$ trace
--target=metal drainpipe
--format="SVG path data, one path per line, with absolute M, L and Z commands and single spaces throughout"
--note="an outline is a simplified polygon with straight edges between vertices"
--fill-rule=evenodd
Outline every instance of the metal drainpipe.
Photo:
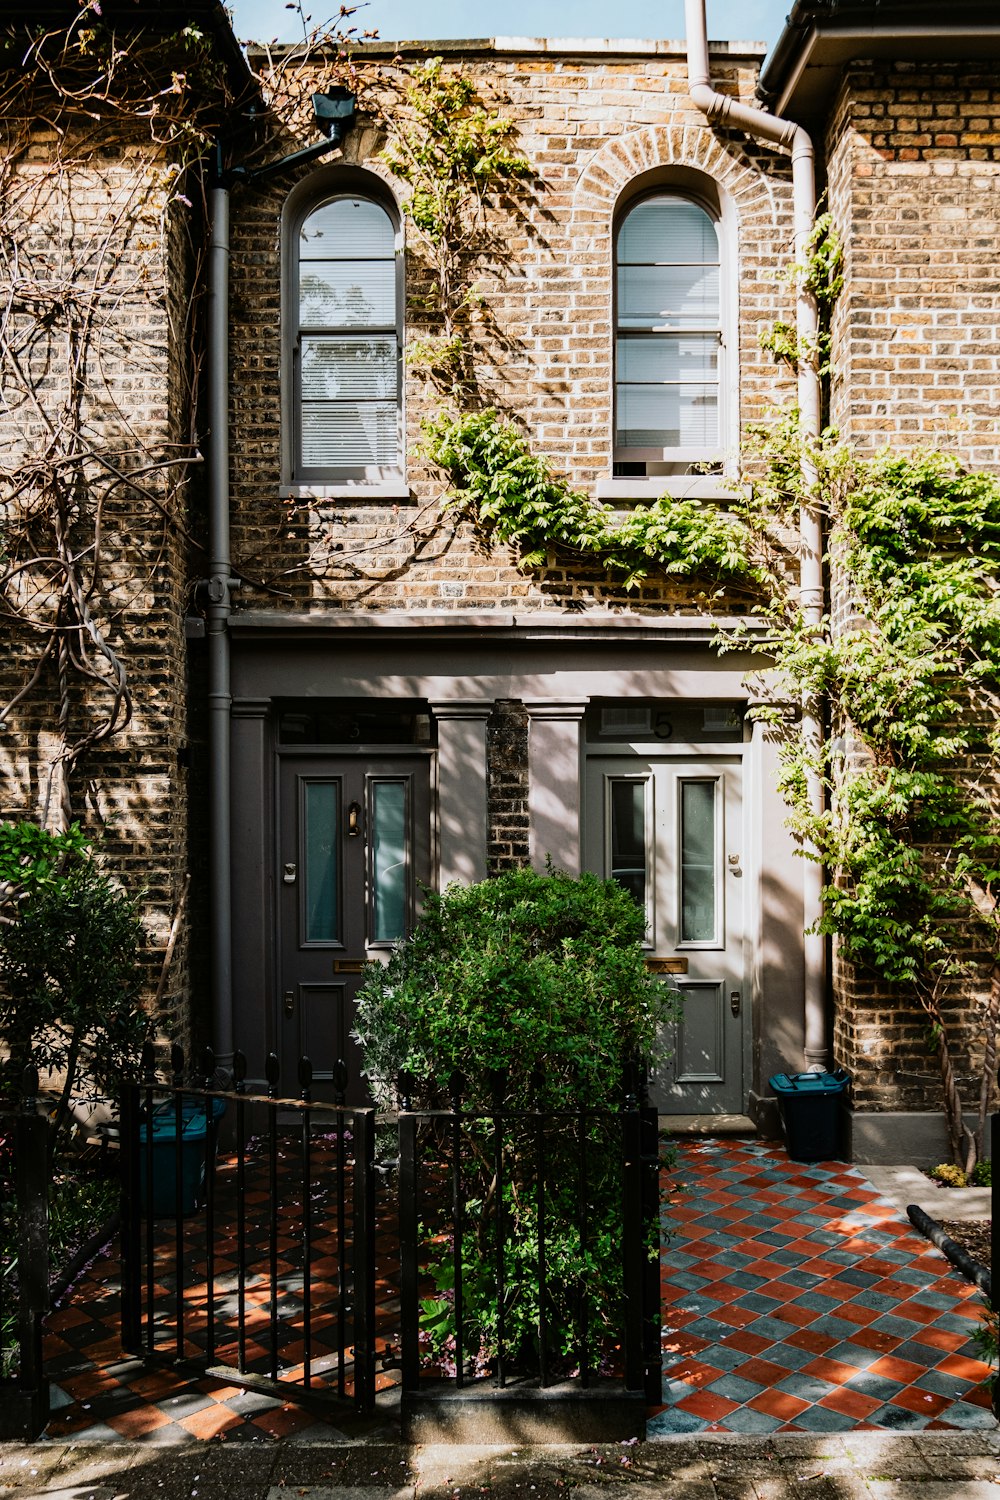
M 794 254 L 796 264 L 803 264 L 815 217 L 816 200 L 814 151 L 811 138 L 801 126 L 740 102 L 711 88 L 705 0 L 685 0 L 689 94 L 710 121 L 742 129 L 791 151 L 793 191 Z M 803 462 L 805 500 L 800 510 L 800 605 L 806 625 L 819 626 L 824 611 L 822 522 L 819 505 L 809 499 L 816 494 L 818 476 L 809 445 L 821 435 L 820 377 L 812 359 L 800 359 L 798 370 L 798 401 L 802 431 L 806 446 Z M 817 926 L 822 914 L 823 867 L 816 859 L 803 860 L 804 940 L 804 1050 L 806 1067 L 819 1072 L 827 1066 L 826 1029 L 826 939 L 808 929 Z M 818 329 L 818 310 L 814 296 L 800 283 L 796 300 L 796 327 L 800 347 L 814 348 Z M 822 719 L 818 703 L 809 699 L 803 703 L 802 732 L 806 743 L 815 756 L 822 741 Z M 809 774 L 808 795 L 812 812 L 823 812 L 824 794 L 819 772 Z
M 209 192 L 210 236 L 207 273 L 208 293 L 208 423 L 210 438 L 208 461 L 209 496 L 208 501 L 209 565 L 207 596 L 209 792 L 209 894 L 212 1003 L 214 1044 L 220 1066 L 229 1067 L 233 1050 L 230 842 L 231 838 L 230 782 L 231 776 L 230 729 L 231 697 L 230 645 L 228 629 L 232 589 L 229 513 L 228 363 L 229 243 L 229 192 L 217 150 L 213 182 Z
M 327 138 L 259 168 L 237 166 L 224 169 L 221 142 L 215 145 L 209 194 L 210 234 L 207 271 L 208 306 L 207 357 L 209 570 L 206 583 L 207 599 L 209 790 L 209 881 L 210 965 L 214 1046 L 218 1067 L 229 1068 L 233 1053 L 231 841 L 231 671 L 229 625 L 232 591 L 241 581 L 231 576 L 229 456 L 229 337 L 230 183 L 260 183 L 338 150 L 355 117 L 355 99 L 346 89 L 336 87 L 313 97 L 314 112 Z

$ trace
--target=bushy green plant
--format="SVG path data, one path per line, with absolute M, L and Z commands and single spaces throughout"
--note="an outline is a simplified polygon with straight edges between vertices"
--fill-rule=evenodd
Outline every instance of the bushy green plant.
M 579 877 L 519 869 L 468 887 L 451 886 L 441 895 L 429 892 L 413 935 L 394 952 L 386 966 L 371 967 L 359 996 L 356 1025 L 370 1082 L 377 1099 L 394 1098 L 398 1073 L 409 1072 L 427 1103 L 447 1086 L 452 1074 L 461 1073 L 468 1100 L 487 1106 L 492 1096 L 492 1072 L 506 1074 L 508 1102 L 521 1106 L 538 1096 L 531 1078 L 541 1069 L 540 1091 L 550 1105 L 603 1098 L 629 1058 L 651 1056 L 665 1007 L 664 986 L 646 971 L 642 946 L 645 918 L 633 899 L 616 884 L 586 873 Z
M 980 1158 L 973 1168 L 969 1179 L 972 1185 L 979 1186 L 992 1186 L 991 1158 Z
M 497 1290 L 498 1216 L 503 1219 L 504 1354 L 513 1360 L 535 1353 L 539 1315 L 538 1177 L 539 1111 L 551 1116 L 544 1130 L 548 1354 L 572 1362 L 584 1324 L 589 1356 L 598 1361 L 603 1337 L 617 1328 L 623 1296 L 621 1246 L 622 1160 L 620 1122 L 607 1114 L 581 1120 L 566 1113 L 581 1106 L 612 1112 L 621 1106 L 623 1071 L 631 1059 L 648 1059 L 656 1049 L 658 1029 L 671 1013 L 669 992 L 646 971 L 643 952 L 644 916 L 630 896 L 613 882 L 521 869 L 468 888 L 451 887 L 442 895 L 429 894 L 414 935 L 396 950 L 386 967 L 371 968 L 358 1000 L 357 1030 L 375 1097 L 388 1104 L 402 1072 L 417 1104 L 440 1107 L 455 1087 L 465 1110 L 463 1185 L 466 1203 L 461 1240 L 465 1334 L 462 1356 L 489 1362 L 497 1352 L 500 1332 Z M 430 1237 L 439 1240 L 430 1269 L 437 1293 L 424 1302 L 424 1327 L 435 1349 L 454 1350 L 453 1226 L 434 1218 L 432 1204 L 426 1212 Z M 580 1187 L 586 1191 L 586 1224 L 580 1227 Z M 501 1109 L 500 1138 L 492 1112 Z M 502 1182 L 495 1171 L 499 1147 Z
M 946 1186 L 954 1188 L 963 1188 L 967 1186 L 968 1180 L 965 1172 L 953 1163 L 941 1163 L 932 1168 L 928 1175 L 934 1180 Z
M 142 925 L 135 901 L 112 880 L 78 828 L 56 836 L 27 823 L 0 827 L 0 877 L 8 893 L 6 918 L 0 925 L 0 1037 L 7 1051 L 0 1078 L 16 1091 L 25 1066 L 34 1066 L 42 1077 L 56 1075 L 61 1093 L 51 1118 L 50 1149 L 53 1153 L 75 1097 L 88 1093 L 116 1097 L 123 1070 L 136 1058 L 149 1023 L 140 1006 Z

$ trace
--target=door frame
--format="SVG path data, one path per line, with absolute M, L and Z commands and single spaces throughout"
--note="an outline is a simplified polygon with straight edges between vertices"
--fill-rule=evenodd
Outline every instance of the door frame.
M 734 762 L 739 774 L 739 807 L 735 835 L 740 842 L 742 897 L 741 933 L 735 941 L 734 969 L 738 963 L 738 978 L 742 997 L 741 1030 L 738 1050 L 740 1073 L 740 1108 L 734 1112 L 675 1108 L 664 1112 L 664 1117 L 698 1115 L 708 1120 L 733 1113 L 744 1114 L 749 1110 L 754 1089 L 753 1065 L 756 1030 L 760 1020 L 755 955 L 760 912 L 755 908 L 759 851 L 754 842 L 756 820 L 753 807 L 752 785 L 747 774 L 752 763 L 748 742 L 660 743 L 647 741 L 586 742 L 580 747 L 583 760 L 583 848 L 589 855 L 600 846 L 602 874 L 605 867 L 608 834 L 603 799 L 595 830 L 592 819 L 596 811 L 590 793 L 592 768 L 604 761 L 619 762 L 623 778 L 640 778 L 639 764 L 682 762 L 695 768 L 700 763 Z M 677 955 L 707 951 L 704 944 L 679 942 L 676 946 Z M 726 891 L 728 867 L 722 866 L 723 923 L 729 899 Z M 657 883 L 655 834 L 650 870 L 655 888 Z M 716 832 L 721 847 L 725 847 L 725 819 Z M 727 790 L 723 780 L 723 809 L 727 807 Z M 685 989 L 678 975 L 677 989 Z M 724 764 L 718 773 L 725 778 Z
M 273 946 L 271 976 L 271 1002 L 268 1007 L 267 1024 L 271 1047 L 281 1056 L 284 1026 L 283 1002 L 285 970 L 286 940 L 282 907 L 281 876 L 282 854 L 286 832 L 282 819 L 282 780 L 285 773 L 296 761 L 353 763 L 365 778 L 372 762 L 422 762 L 427 768 L 426 883 L 415 868 L 411 874 L 414 915 L 419 912 L 421 884 L 435 890 L 437 883 L 437 748 L 428 746 L 387 744 L 307 744 L 283 745 L 275 743 L 272 754 L 272 789 L 274 813 L 271 834 L 271 886 L 273 893 Z M 366 954 L 388 956 L 392 946 L 389 942 L 365 943 Z M 363 931 L 367 932 L 370 906 L 370 892 L 365 890 L 362 920 Z M 410 830 L 416 848 L 417 830 L 417 808 L 410 809 Z M 299 988 L 319 985 L 319 980 L 299 980 Z M 323 950 L 332 954 L 338 945 L 322 944 Z M 296 797 L 293 818 L 301 816 Z M 353 1003 L 345 994 L 345 1009 Z M 365 805 L 366 819 L 371 810 Z M 345 1015 L 348 1032 L 351 1026 Z

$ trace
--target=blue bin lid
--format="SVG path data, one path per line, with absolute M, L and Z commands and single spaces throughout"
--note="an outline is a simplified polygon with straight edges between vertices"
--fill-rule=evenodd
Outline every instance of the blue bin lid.
M 772 1090 L 779 1095 L 793 1095 L 802 1096 L 840 1093 L 850 1081 L 850 1076 L 844 1069 L 839 1069 L 834 1072 L 812 1072 L 792 1074 L 780 1073 L 772 1076 L 768 1081 Z
M 205 1100 L 198 1098 L 183 1098 L 181 1113 L 181 1133 L 184 1140 L 204 1139 L 206 1131 L 206 1117 Z M 176 1117 L 173 1102 L 157 1105 L 152 1118 L 152 1136 L 154 1141 L 176 1140 Z M 225 1112 L 226 1104 L 224 1100 L 213 1098 L 211 1102 L 213 1122 L 217 1122 Z M 140 1124 L 139 1140 L 144 1143 L 147 1139 L 147 1122 Z

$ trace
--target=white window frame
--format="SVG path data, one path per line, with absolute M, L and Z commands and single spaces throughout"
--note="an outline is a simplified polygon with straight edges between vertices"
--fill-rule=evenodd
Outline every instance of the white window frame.
M 282 309 L 282 495 L 322 499 L 352 496 L 360 492 L 372 498 L 399 499 L 410 497 L 405 478 L 405 429 L 403 363 L 405 294 L 403 218 L 388 187 L 375 174 L 360 169 L 333 167 L 318 172 L 295 187 L 285 204 L 282 233 L 283 261 Z M 300 231 L 308 217 L 324 205 L 338 199 L 370 200 L 386 213 L 393 227 L 395 268 L 395 299 L 397 462 L 391 465 L 329 465 L 305 467 L 301 459 L 301 424 L 302 410 L 299 375 L 299 350 L 303 330 L 299 321 Z
M 614 218 L 612 238 L 612 439 L 611 462 L 613 479 L 599 484 L 599 495 L 610 499 L 627 490 L 634 499 L 653 497 L 664 492 L 664 480 L 683 476 L 716 499 L 711 476 L 693 477 L 698 465 L 718 465 L 728 472 L 738 443 L 738 288 L 736 278 L 736 217 L 727 196 L 721 193 L 712 181 L 695 172 L 678 172 L 678 177 L 645 178 L 620 203 Z M 652 198 L 673 198 L 689 202 L 704 211 L 714 224 L 719 243 L 718 388 L 718 430 L 716 443 L 702 447 L 628 447 L 618 443 L 618 240 L 624 222 L 632 211 Z

